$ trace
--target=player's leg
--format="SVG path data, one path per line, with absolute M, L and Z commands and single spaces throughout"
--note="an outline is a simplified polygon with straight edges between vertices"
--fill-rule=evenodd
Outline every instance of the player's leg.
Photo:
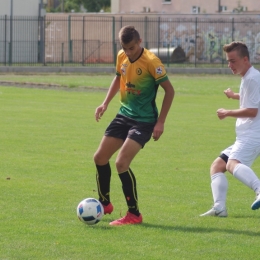
M 109 161 L 112 156 L 116 151 L 120 149 L 124 142 L 122 139 L 109 136 L 103 136 L 103 137 L 97 150 L 94 155 L 94 162 L 98 165 L 106 165 Z
M 225 174 L 226 169 L 226 165 L 228 158 L 228 156 L 223 153 L 219 156 L 219 157 L 215 159 L 211 166 L 210 170 L 211 180 L 211 187 L 213 199 L 214 203 L 212 209 L 201 215 L 202 216 L 212 216 L 225 217 L 227 216 L 226 205 L 226 198 L 227 194 L 228 184 Z
M 134 174 L 130 168 L 130 164 L 133 159 L 140 150 L 142 148 L 140 144 L 135 141 L 131 139 L 127 138 L 118 155 L 116 161 L 116 165 L 119 176 L 122 183 L 122 187 L 128 207 L 128 211 L 138 216 L 140 215 L 139 210 L 138 204 L 138 200 L 136 186 L 136 180 Z
M 99 146 L 94 156 L 94 160 L 96 165 L 97 171 L 96 177 L 98 190 L 99 194 L 99 199 L 103 205 L 105 214 L 109 213 L 109 214 L 113 211 L 113 207 L 110 201 L 110 186 L 111 170 L 110 166 L 109 161 L 111 157 L 123 144 L 128 134 L 130 127 L 127 123 L 127 118 L 120 115 L 117 115 L 107 128 Z
M 96 178 L 99 197 L 100 202 L 103 204 L 105 214 L 109 214 L 113 211 L 113 207 L 111 203 L 110 202 L 110 188 L 111 170 L 110 166 L 109 161 L 112 155 L 122 146 L 124 140 L 108 136 L 104 136 L 102 139 L 100 144 L 97 150 L 94 155 L 94 161 L 96 165 Z
M 127 215 L 121 219 L 111 222 L 110 225 L 116 225 L 133 224 L 142 223 L 142 216 L 139 211 L 137 191 L 136 184 L 136 179 L 132 171 L 129 166 L 131 162 L 136 155 L 142 147 L 140 144 L 133 140 L 127 138 L 120 151 L 117 157 L 116 161 L 116 165 L 120 180 L 122 184 L 122 188 L 128 208 Z
M 122 183 L 122 187 L 128 208 L 127 215 L 121 219 L 111 222 L 110 225 L 114 225 L 135 224 L 142 223 L 142 216 L 139 211 L 137 191 L 136 184 L 136 180 L 135 176 L 133 172 L 130 168 L 130 164 L 142 147 L 144 147 L 145 143 L 149 141 L 153 132 L 154 124 L 144 123 L 139 122 L 131 128 L 129 132 L 128 137 L 121 148 L 116 160 L 116 165 L 119 176 Z
M 259 155 L 260 151 L 260 146 L 257 142 L 249 141 L 245 141 L 237 140 L 231 153 L 227 166 L 227 170 L 236 178 L 244 184 L 253 190 L 257 195 L 257 197 L 251 207 L 254 210 L 260 208 L 260 180 L 251 168 L 250 168 L 254 161 Z

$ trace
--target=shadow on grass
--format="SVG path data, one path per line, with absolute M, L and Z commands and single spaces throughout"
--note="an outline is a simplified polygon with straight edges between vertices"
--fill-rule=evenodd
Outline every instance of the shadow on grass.
M 238 235 L 243 235 L 256 237 L 260 237 L 260 231 L 257 231 L 237 230 L 225 228 L 209 227 L 189 227 L 185 226 L 169 225 L 163 225 L 147 223 L 143 223 L 140 225 L 131 225 L 131 229 L 133 227 L 149 229 L 149 228 L 154 229 L 158 229 L 170 231 L 174 232 L 193 233 L 211 233 L 215 232 L 231 234 Z M 90 226 L 88 227 L 95 228 L 105 230 L 111 230 L 111 228 L 126 228 L 127 226 L 128 225 L 120 226 L 111 226 L 110 227 L 109 222 L 113 220 L 106 220 L 102 222 L 107 222 L 107 226 L 101 225 L 96 225 Z
M 240 230 L 229 229 L 213 227 L 206 227 L 208 228 L 200 227 L 191 227 L 183 226 L 171 225 L 173 226 L 168 225 L 164 225 L 145 223 L 140 224 L 142 225 L 136 225 L 134 226 L 138 228 L 139 227 L 150 229 L 148 228 L 155 229 L 161 229 L 163 230 L 187 233 L 208 233 L 215 232 L 233 234 L 240 235 L 244 235 L 256 237 L 260 236 L 260 231 L 256 231 L 256 232 L 252 231 Z M 106 226 L 102 225 L 94 225 L 89 227 L 94 228 L 105 230 L 111 230 L 111 228 L 128 228 L 130 227 L 126 225 L 122 226 L 109 226 L 109 223 Z M 130 226 L 132 227 L 135 225 Z M 108 222 L 110 222 L 109 221 L 105 221 Z
M 187 233 L 185 232 L 194 233 L 205 233 L 216 232 L 234 234 L 240 235 L 257 236 L 255 237 L 260 236 L 260 231 L 255 231 L 257 232 L 252 231 L 240 230 L 229 229 L 213 227 L 206 227 L 208 228 L 200 227 L 193 227 L 181 226 L 171 225 L 173 226 L 167 225 L 162 225 L 146 223 L 144 223 L 141 225 L 147 228 L 157 228 L 159 229 L 177 231 Z
M 260 231 L 256 231 L 238 230 L 223 228 L 219 228 L 214 226 L 210 227 L 193 227 L 183 226 L 173 225 L 155 224 L 144 222 L 140 225 L 131 225 L 131 227 L 153 229 L 158 229 L 170 231 L 174 231 L 186 233 L 188 232 L 191 233 L 207 233 L 216 232 L 232 234 L 241 235 L 253 236 L 257 237 L 260 236 Z M 96 228 L 104 230 L 111 230 L 111 228 L 130 228 L 127 225 L 114 227 L 116 226 L 109 226 L 109 223 L 115 219 L 111 217 L 102 219 L 102 223 L 106 222 L 105 226 L 103 225 L 97 225 L 89 226 Z M 238 215 L 236 216 L 231 217 L 234 218 L 242 218 L 246 219 L 251 218 L 260 219 L 255 216 L 244 216 Z M 217 226 L 217 222 L 216 225 Z

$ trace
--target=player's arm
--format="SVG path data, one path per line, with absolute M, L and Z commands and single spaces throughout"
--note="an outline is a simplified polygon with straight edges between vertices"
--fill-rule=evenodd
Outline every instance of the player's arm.
M 117 94 L 120 87 L 120 76 L 115 76 L 110 86 L 106 96 L 103 102 L 100 106 L 96 108 L 95 113 L 95 117 L 97 122 L 99 121 L 106 110 L 110 102 L 116 94 Z
M 227 88 L 229 89 L 224 90 L 224 94 L 229 98 L 239 100 L 240 98 L 240 97 L 239 93 L 235 93 L 231 90 L 233 89 Z
M 221 120 L 227 117 L 244 118 L 252 118 L 256 116 L 258 112 L 258 108 L 243 108 L 232 110 L 227 110 L 223 108 L 221 108 L 217 110 L 217 115 Z
M 169 80 L 163 81 L 165 82 L 160 83 L 161 87 L 163 88 L 165 93 L 160 112 L 157 122 L 154 128 L 153 134 L 153 138 L 155 141 L 159 139 L 164 130 L 164 125 L 166 118 L 171 106 L 174 96 L 175 92 L 173 87 Z

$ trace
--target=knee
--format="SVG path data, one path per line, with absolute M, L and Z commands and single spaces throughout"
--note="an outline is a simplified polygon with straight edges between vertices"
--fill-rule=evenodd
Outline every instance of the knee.
M 231 164 L 229 163 L 228 162 L 226 168 L 229 173 L 231 170 Z
M 125 161 L 120 159 L 120 160 L 117 159 L 115 163 L 116 164 L 116 168 L 118 173 L 122 173 L 128 170 L 129 166 Z
M 229 160 L 226 167 L 227 167 L 227 169 L 232 175 L 237 164 L 241 163 L 240 162 L 236 160 Z
M 210 170 L 210 174 L 212 175 L 219 172 L 224 172 L 222 173 L 226 172 L 226 163 L 222 158 L 218 157 L 219 158 L 215 159 L 211 165 Z
M 104 165 L 109 161 L 105 160 L 104 160 L 103 156 L 101 156 L 101 155 L 98 151 L 94 154 L 93 159 L 96 165 Z
M 95 163 L 95 164 L 99 165 L 99 163 L 98 163 L 100 159 L 98 158 L 100 158 L 97 152 L 96 152 L 93 157 L 93 159 Z

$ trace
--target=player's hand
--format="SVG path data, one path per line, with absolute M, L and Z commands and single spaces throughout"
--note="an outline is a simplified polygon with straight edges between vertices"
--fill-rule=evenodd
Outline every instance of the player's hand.
M 107 106 L 103 104 L 101 105 L 100 106 L 96 108 L 95 113 L 95 118 L 98 123 L 99 121 L 103 115 L 107 108 Z
M 234 96 L 234 92 L 229 88 L 225 90 L 224 89 L 224 94 L 229 98 L 233 98 Z
M 217 110 L 217 116 L 218 116 L 220 120 L 224 119 L 227 115 L 228 110 L 224 109 L 225 108 L 221 108 Z
M 164 130 L 164 124 L 160 122 L 157 122 L 154 128 L 153 132 L 152 137 L 154 140 L 155 141 L 157 141 L 160 137 L 162 134 Z

